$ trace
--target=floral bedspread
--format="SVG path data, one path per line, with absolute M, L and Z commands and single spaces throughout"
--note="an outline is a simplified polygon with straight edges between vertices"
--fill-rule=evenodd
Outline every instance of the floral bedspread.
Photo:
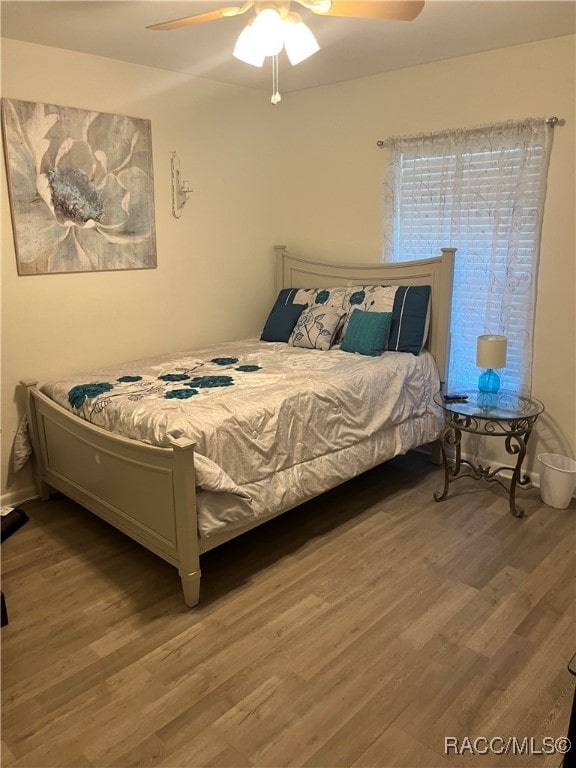
M 158 446 L 168 447 L 173 438 L 186 437 L 196 442 L 197 485 L 204 490 L 234 494 L 251 504 L 253 516 L 270 514 L 270 497 L 259 495 L 261 486 L 273 475 L 283 478 L 286 488 L 274 493 L 287 505 L 303 467 L 315 468 L 311 475 L 318 475 L 318 491 L 305 490 L 308 497 L 325 488 L 321 459 L 339 456 L 344 480 L 348 471 L 341 461 L 360 444 L 390 427 L 422 416 L 430 425 L 421 442 L 434 439 L 441 429 L 441 414 L 431 399 L 438 388 L 438 376 L 432 356 L 426 352 L 419 356 L 390 351 L 377 358 L 346 353 L 338 349 L 327 351 L 300 349 L 287 344 L 245 340 L 136 362 L 83 374 L 41 386 L 43 392 L 69 411 L 105 429 Z M 369 458 L 369 467 L 379 463 L 377 455 Z

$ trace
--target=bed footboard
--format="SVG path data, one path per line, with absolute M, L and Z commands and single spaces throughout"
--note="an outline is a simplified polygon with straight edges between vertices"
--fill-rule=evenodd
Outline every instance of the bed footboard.
M 27 409 L 34 454 L 34 474 L 40 494 L 46 499 L 50 488 L 60 491 L 178 568 L 186 604 L 192 607 L 199 602 L 200 573 L 193 442 L 182 438 L 174 440 L 171 448 L 160 448 L 117 436 L 91 424 L 84 423 L 43 395 L 39 390 L 35 381 L 26 380 L 21 382 L 27 389 Z

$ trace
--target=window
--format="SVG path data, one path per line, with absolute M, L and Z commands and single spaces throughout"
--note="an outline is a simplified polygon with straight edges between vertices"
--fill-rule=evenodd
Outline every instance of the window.
M 457 247 L 452 311 L 451 344 L 448 385 L 452 390 L 475 389 L 480 372 L 476 365 L 476 338 L 483 333 L 502 334 L 508 338 L 507 366 L 501 373 L 503 387 L 509 390 L 530 392 L 531 383 L 533 332 L 539 245 L 551 130 L 544 120 L 529 120 L 466 131 L 457 131 L 387 141 L 388 157 L 385 188 L 384 243 L 383 259 L 391 262 L 436 257 L 442 247 Z

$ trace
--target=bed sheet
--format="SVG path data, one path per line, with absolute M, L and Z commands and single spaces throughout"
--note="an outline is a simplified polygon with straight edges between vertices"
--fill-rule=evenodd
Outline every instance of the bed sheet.
M 390 351 L 374 358 L 334 350 L 326 351 L 302 349 L 283 343 L 269 343 L 251 339 L 238 342 L 221 344 L 88 372 L 41 386 L 42 392 L 71 412 L 107 430 L 157 446 L 169 447 L 173 438 L 186 437 L 196 443 L 195 462 L 197 477 L 200 534 L 208 537 L 289 508 L 393 456 L 437 438 L 442 428 L 442 412 L 432 399 L 439 388 L 439 376 L 432 356 L 426 351 L 418 356 Z

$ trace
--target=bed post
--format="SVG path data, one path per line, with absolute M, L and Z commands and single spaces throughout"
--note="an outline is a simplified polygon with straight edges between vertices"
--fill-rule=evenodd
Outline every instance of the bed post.
M 199 537 L 197 519 L 196 496 L 196 483 L 194 465 L 194 443 L 184 438 L 178 438 L 171 441 L 174 458 L 174 472 L 173 476 L 177 547 L 179 560 L 178 564 L 185 602 L 190 608 L 198 604 L 200 595 L 200 582 L 201 574 L 199 558 Z
M 49 499 L 50 495 L 50 487 L 43 479 L 43 455 L 41 450 L 39 436 L 37 430 L 37 420 L 35 404 L 32 392 L 38 385 L 38 381 L 33 379 L 23 379 L 19 382 L 25 389 L 25 396 L 26 414 L 28 425 L 28 432 L 32 448 L 32 457 L 31 455 L 34 483 L 41 499 L 45 501 Z
M 433 305 L 437 308 L 442 307 L 441 317 L 436 312 L 435 343 L 435 348 L 433 352 L 439 369 L 441 389 L 445 389 L 448 380 L 450 356 L 451 336 L 450 330 L 453 276 L 456 248 L 441 248 L 444 267 L 439 283 L 434 285 Z
M 276 292 L 280 291 L 283 287 L 287 287 L 284 284 L 284 259 L 287 254 L 287 245 L 275 245 L 274 248 L 276 256 Z

